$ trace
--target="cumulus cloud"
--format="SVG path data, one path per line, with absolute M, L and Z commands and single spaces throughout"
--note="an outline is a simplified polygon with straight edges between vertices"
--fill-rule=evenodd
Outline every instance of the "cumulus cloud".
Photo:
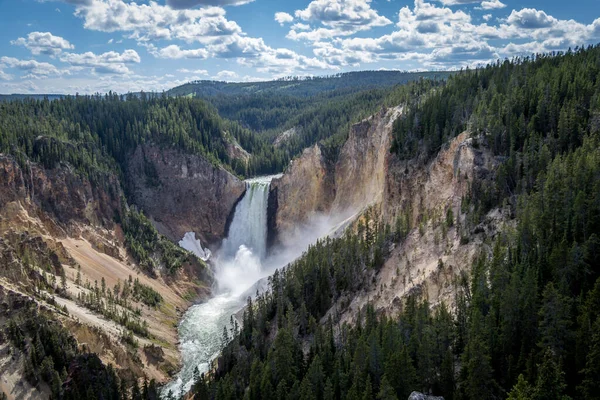
M 197 6 L 227 6 L 229 5 L 236 6 L 249 3 L 255 0 L 167 0 L 166 3 L 171 7 L 175 9 L 186 9 L 193 8 Z
M 325 38 L 329 38 L 339 36 L 347 36 L 362 31 L 368 30 L 375 27 L 389 26 L 392 22 L 384 16 L 379 15 L 376 10 L 372 9 L 370 4 L 373 0 L 313 0 L 304 10 L 295 10 L 295 16 L 304 21 L 314 22 L 324 26 L 309 32 L 298 32 L 293 28 L 288 35 L 288 38 L 295 40 L 307 40 L 316 41 Z
M 238 78 L 238 74 L 236 72 L 227 70 L 223 70 L 218 73 L 213 77 L 217 80 L 224 81 L 230 81 L 234 79 Z
M 294 17 L 291 15 L 287 13 L 283 12 L 276 12 L 275 15 L 274 19 L 282 26 L 287 23 L 290 23 L 294 21 Z
M 253 37 L 244 32 L 236 22 L 228 19 L 222 6 L 240 4 L 249 1 L 241 0 L 168 0 L 167 4 L 156 1 L 138 2 L 127 0 L 65 0 L 75 6 L 75 14 L 82 19 L 86 29 L 108 32 L 121 32 L 125 38 L 133 39 L 155 57 L 170 59 L 200 59 L 221 58 L 231 60 L 241 66 L 272 77 L 291 75 L 316 74 L 338 70 L 345 66 L 362 67 L 370 63 L 395 61 L 410 69 L 442 68 L 447 69 L 478 65 L 495 59 L 534 52 L 561 50 L 577 45 L 592 43 L 600 40 L 600 18 L 588 25 L 572 20 L 560 20 L 538 9 L 524 8 L 493 18 L 491 13 L 474 18 L 465 7 L 453 7 L 472 4 L 471 9 L 488 10 L 505 8 L 505 4 L 500 0 L 417 0 L 399 10 L 395 24 L 376 10 L 372 0 L 312 0 L 303 8 L 291 13 L 279 12 L 274 15 L 275 21 L 282 25 L 290 24 L 287 39 L 306 41 L 312 48 L 313 56 L 303 55 L 289 49 L 272 47 L 259 37 Z M 60 59 L 71 64 L 70 72 L 77 68 L 93 68 L 95 72 L 111 72 L 111 79 L 119 74 L 133 76 L 128 66 L 134 62 L 108 62 L 101 60 L 78 63 L 65 57 L 66 49 L 61 49 Z M 375 27 L 389 27 L 386 34 L 369 37 L 363 33 Z M 234 78 L 224 72 L 220 78 L 241 80 L 257 78 L 239 75 Z M 203 70 L 186 70 L 186 74 L 200 76 L 208 74 Z M 23 45 L 28 38 L 19 38 Z
M 134 2 L 125 2 L 121 0 L 91 0 L 90 4 L 77 7 L 75 14 L 84 20 L 84 25 L 86 29 L 108 32 L 130 32 L 130 37 L 139 41 L 168 40 L 180 39 L 189 42 L 196 42 L 206 43 L 217 40 L 222 37 L 241 32 L 241 28 L 236 23 L 225 18 L 225 10 L 219 7 L 206 7 L 199 9 L 176 10 L 152 1 L 148 4 L 138 4 Z
M 490 1 L 484 1 L 482 2 L 480 7 L 477 7 L 484 10 L 499 9 L 505 8 L 506 6 L 507 5 L 498 0 L 492 0 Z
M 291 29 L 296 31 L 300 31 L 309 30 L 311 29 L 310 25 L 302 23 L 297 23 L 293 25 L 292 25 Z
M 32 54 L 37 55 L 42 54 L 54 56 L 59 54 L 64 50 L 69 50 L 74 49 L 74 46 L 67 40 L 59 36 L 52 35 L 50 32 L 32 32 L 27 35 L 27 38 L 21 37 L 11 42 L 11 44 L 23 46 L 30 50 Z
M 414 7 L 404 6 L 399 12 L 395 31 L 379 37 L 361 37 L 339 38 L 316 35 L 314 30 L 305 34 L 314 34 L 313 51 L 317 58 L 335 66 L 360 66 L 369 63 L 394 60 L 411 63 L 421 69 L 432 68 L 452 69 L 468 66 L 478 66 L 499 58 L 542 52 L 561 50 L 578 45 L 592 43 L 600 39 L 600 18 L 588 25 L 572 20 L 561 20 L 535 9 L 514 10 L 507 19 L 498 19 L 496 24 L 488 23 L 493 19 L 491 14 L 484 15 L 482 24 L 474 22 L 470 14 L 460 9 L 456 9 L 423 0 L 414 0 Z M 499 0 L 491 0 L 479 8 L 488 7 L 493 3 L 500 8 Z M 467 4 L 467 1 L 445 1 L 447 5 Z
M 548 15 L 543 11 L 529 8 L 525 8 L 519 11 L 513 10 L 507 20 L 508 23 L 517 27 L 525 29 L 532 29 L 547 28 L 555 24 L 558 21 L 553 17 Z
M 69 64 L 75 67 L 80 67 L 91 68 L 95 73 L 104 74 L 127 74 L 131 72 L 126 64 L 140 63 L 141 60 L 136 50 L 129 49 L 121 53 L 113 51 L 103 53 L 98 55 L 92 52 L 87 52 L 79 54 L 73 53 L 65 53 L 60 58 L 61 61 Z
M 39 62 L 35 60 L 21 60 L 16 58 L 4 56 L 0 58 L 0 65 L 10 68 L 12 68 L 26 72 L 28 78 L 33 78 L 46 77 L 52 75 L 61 75 L 69 72 L 67 71 L 62 71 L 52 64 L 45 62 Z
M 153 47 L 149 48 L 152 54 L 159 58 L 172 59 L 192 58 L 201 59 L 206 59 L 209 54 L 207 50 L 203 48 L 197 49 L 182 49 L 177 45 L 170 45 L 161 49 L 154 49 Z

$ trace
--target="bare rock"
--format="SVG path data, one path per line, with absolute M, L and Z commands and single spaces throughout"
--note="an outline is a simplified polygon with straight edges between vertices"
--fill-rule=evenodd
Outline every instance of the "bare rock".
M 140 145 L 129 160 L 127 171 L 128 185 L 133 196 L 132 201 L 137 205 L 152 219 L 160 233 L 175 241 L 179 241 L 186 232 L 195 232 L 203 244 L 216 245 L 226 235 L 229 221 L 237 203 L 245 191 L 245 183 L 224 169 L 214 165 L 201 156 L 182 153 L 172 149 L 164 149 L 151 145 Z
M 368 206 L 381 202 L 384 191 L 386 168 L 389 152 L 393 121 L 400 115 L 401 108 L 382 109 L 379 113 L 352 126 L 348 138 L 340 150 L 337 160 L 327 160 L 318 144 L 307 149 L 300 156 L 292 161 L 286 173 L 280 178 L 272 182 L 269 204 L 270 230 L 279 233 L 288 231 L 293 227 L 307 222 L 314 216 L 319 214 L 340 215 L 348 216 Z
M 422 393 L 415 391 L 413 391 L 410 395 L 408 399 L 409 400 L 444 400 L 444 398 L 440 396 L 434 396 L 426 395 Z

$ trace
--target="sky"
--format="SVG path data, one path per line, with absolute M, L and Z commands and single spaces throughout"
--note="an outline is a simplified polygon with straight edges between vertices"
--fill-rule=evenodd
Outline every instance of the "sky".
M 99 92 L 162 91 L 193 80 L 256 81 L 291 76 L 327 75 L 355 70 L 445 70 L 481 66 L 499 59 L 558 51 L 600 42 L 600 0 L 220 0 L 0 0 L 0 93 L 33 93 L 86 94 Z

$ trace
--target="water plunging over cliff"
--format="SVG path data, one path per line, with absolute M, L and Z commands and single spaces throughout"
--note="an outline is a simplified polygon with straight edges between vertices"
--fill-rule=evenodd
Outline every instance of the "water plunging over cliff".
M 193 382 L 195 368 L 201 373 L 208 371 L 210 363 L 220 352 L 223 327 L 229 327 L 231 316 L 244 306 L 245 300 L 243 294 L 269 272 L 263 271 L 262 264 L 266 257 L 267 225 L 267 211 L 269 188 L 272 177 L 263 177 L 246 181 L 246 192 L 236 207 L 227 238 L 223 240 L 222 246 L 215 259 L 216 295 L 205 303 L 193 306 L 186 312 L 179 326 L 180 348 L 183 364 L 182 368 L 176 380 L 167 384 L 162 394 L 166 397 L 170 390 L 175 397 L 189 390 Z
M 259 259 L 263 260 L 266 255 L 267 221 L 267 211 L 269 188 L 272 177 L 266 177 L 253 179 L 246 181 L 246 192 L 243 198 L 238 204 L 235 210 L 233 219 L 229 229 L 228 236 L 223 242 L 221 249 L 221 256 L 230 258 L 235 256 L 241 245 L 245 246 L 253 252 Z

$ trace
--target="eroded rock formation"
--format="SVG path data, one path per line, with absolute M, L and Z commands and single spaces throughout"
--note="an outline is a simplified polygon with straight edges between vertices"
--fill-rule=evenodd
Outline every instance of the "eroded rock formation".
M 186 154 L 173 150 L 160 148 L 156 146 L 144 145 L 137 148 L 130 160 L 127 170 L 127 179 L 132 197 L 131 201 L 142 209 L 153 220 L 160 233 L 177 242 L 188 232 L 195 232 L 204 245 L 216 246 L 226 234 L 228 223 L 236 204 L 245 192 L 245 183 L 221 167 L 216 167 L 201 156 Z

